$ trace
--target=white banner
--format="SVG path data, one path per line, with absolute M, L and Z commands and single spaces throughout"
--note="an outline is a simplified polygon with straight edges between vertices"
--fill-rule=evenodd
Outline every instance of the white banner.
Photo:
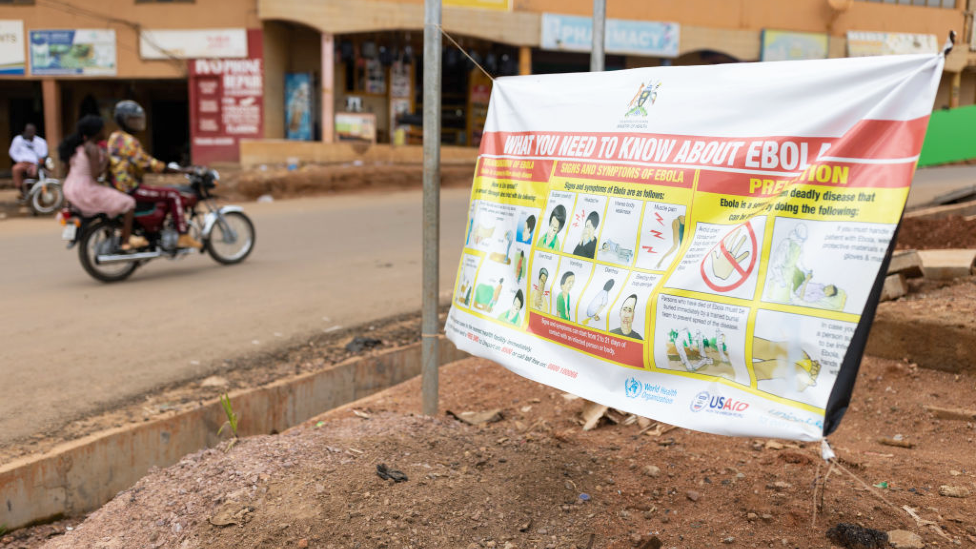
M 903 209 L 944 64 L 940 55 L 675 67 L 496 79 L 475 175 L 466 234 L 446 334 L 462 350 L 497 361 L 517 374 L 606 405 L 687 428 L 721 434 L 818 440 L 835 429 L 847 406 L 877 300 L 892 240 Z
M 24 28 L 22 20 L 0 20 L 0 74 L 9 75 L 23 75 L 25 71 L 25 59 Z
M 166 59 L 170 58 L 187 59 L 216 58 L 246 58 L 248 54 L 247 34 L 246 29 L 205 29 L 183 30 L 145 30 L 140 33 L 140 54 L 143 59 Z

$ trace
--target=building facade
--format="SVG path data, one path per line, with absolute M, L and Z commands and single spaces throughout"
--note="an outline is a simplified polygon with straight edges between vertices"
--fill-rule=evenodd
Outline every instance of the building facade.
M 0 135 L 9 138 L 34 121 L 51 142 L 67 133 L 81 114 L 92 112 L 108 116 L 115 101 L 126 97 L 142 102 L 149 114 L 149 129 L 143 138 L 156 155 L 164 159 L 196 162 L 237 161 L 241 139 L 374 142 L 410 145 L 421 142 L 423 0 L 100 0 L 0 0 Z M 607 0 L 607 69 L 891 54 L 938 51 L 951 28 L 960 35 L 949 57 L 935 109 L 976 104 L 976 55 L 972 51 L 972 0 L 653 0 L 640 2 Z M 445 39 L 443 53 L 442 142 L 449 145 L 478 146 L 493 76 L 588 70 L 592 0 L 443 0 L 443 28 L 472 56 L 473 62 Z

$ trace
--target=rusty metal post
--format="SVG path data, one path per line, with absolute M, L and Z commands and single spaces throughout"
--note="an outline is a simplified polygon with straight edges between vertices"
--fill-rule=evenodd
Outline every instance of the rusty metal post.
M 441 0 L 425 0 L 423 110 L 423 260 L 422 323 L 422 413 L 431 416 L 436 415 L 438 410 L 439 321 L 438 316 L 439 292 L 439 195 L 440 173 L 441 117 L 441 85 L 442 43 L 440 27 L 441 21 Z
M 600 72 L 605 70 L 605 30 L 606 8 L 606 0 L 594 0 L 593 5 L 592 28 L 592 44 L 590 66 L 590 72 Z

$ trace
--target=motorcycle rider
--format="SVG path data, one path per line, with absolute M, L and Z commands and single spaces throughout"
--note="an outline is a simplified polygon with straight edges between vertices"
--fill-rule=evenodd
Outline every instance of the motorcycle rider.
M 181 248 L 201 248 L 202 244 L 187 233 L 188 229 L 179 192 L 175 188 L 150 186 L 142 183 L 143 174 L 147 171 L 154 173 L 189 173 L 190 169 L 170 169 L 165 164 L 146 153 L 139 141 L 133 134 L 146 129 L 146 117 L 144 109 L 133 100 L 123 100 L 116 104 L 114 111 L 114 118 L 120 129 L 111 134 L 107 143 L 109 159 L 109 169 L 113 185 L 119 190 L 127 193 L 138 201 L 145 202 L 165 201 L 174 221 L 179 237 L 177 246 Z
M 9 154 L 14 163 L 12 170 L 13 183 L 23 197 L 24 191 L 23 184 L 26 177 L 36 178 L 38 174 L 38 167 L 40 163 L 48 154 L 48 146 L 44 139 L 36 135 L 36 126 L 32 123 L 27 123 L 22 134 L 14 137 L 9 148 Z

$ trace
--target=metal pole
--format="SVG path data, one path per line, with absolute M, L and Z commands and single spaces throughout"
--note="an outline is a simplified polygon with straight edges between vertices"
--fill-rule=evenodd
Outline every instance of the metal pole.
M 592 45 L 590 67 L 590 72 L 600 72 L 605 70 L 605 54 L 604 50 L 605 38 L 606 0 L 594 0 L 593 6 L 592 27 Z
M 441 84 L 442 42 L 440 29 L 441 19 L 441 0 L 425 0 L 424 56 L 423 137 L 424 158 L 423 165 L 423 255 L 422 330 L 422 409 L 424 415 L 432 416 L 438 413 L 438 344 L 439 322 L 438 318 L 439 288 L 438 278 L 439 260 L 439 195 L 440 173 L 441 103 Z

